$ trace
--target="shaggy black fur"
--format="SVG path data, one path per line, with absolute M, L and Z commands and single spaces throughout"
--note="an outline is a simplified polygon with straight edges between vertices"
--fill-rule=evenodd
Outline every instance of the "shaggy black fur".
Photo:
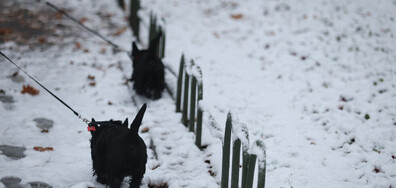
M 139 95 L 144 95 L 148 98 L 156 99 L 160 98 L 165 87 L 164 74 L 164 66 L 161 60 L 156 52 L 159 45 L 159 41 L 161 37 L 162 33 L 160 32 L 151 42 L 150 40 L 149 48 L 145 50 L 139 50 L 137 47 L 135 42 L 133 42 L 132 47 L 133 49 L 131 57 L 133 61 L 133 71 L 131 79 L 134 81 L 134 88 Z
M 96 131 L 91 131 L 92 137 L 90 141 L 91 143 L 91 155 L 93 162 L 94 175 L 97 174 L 97 181 L 103 184 L 107 184 L 112 188 L 119 188 L 123 179 L 127 176 L 132 176 L 130 183 L 130 188 L 136 188 L 140 186 L 145 170 L 145 166 L 147 162 L 147 155 L 146 146 L 143 140 L 138 134 L 138 130 L 143 118 L 146 108 L 146 104 L 144 104 L 139 111 L 132 123 L 130 128 L 128 128 L 128 120 L 126 119 L 123 124 L 119 121 L 113 121 L 113 120 L 102 122 L 96 122 L 93 118 L 90 125 L 95 127 Z

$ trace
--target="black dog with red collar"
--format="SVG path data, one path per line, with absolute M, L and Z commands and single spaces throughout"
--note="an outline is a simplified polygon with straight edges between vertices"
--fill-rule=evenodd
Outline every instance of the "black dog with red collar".
M 113 188 L 119 188 L 125 176 L 131 176 L 130 185 L 131 188 L 139 187 L 145 172 L 145 168 L 147 161 L 147 155 L 146 146 L 142 138 L 137 134 L 142 121 L 146 108 L 146 104 L 144 104 L 139 111 L 129 129 L 127 118 L 123 123 L 120 121 L 112 121 L 114 120 L 97 122 L 93 119 L 88 128 L 91 133 L 92 137 L 90 141 L 91 143 L 91 155 L 93 162 L 93 169 L 99 183 L 106 184 Z

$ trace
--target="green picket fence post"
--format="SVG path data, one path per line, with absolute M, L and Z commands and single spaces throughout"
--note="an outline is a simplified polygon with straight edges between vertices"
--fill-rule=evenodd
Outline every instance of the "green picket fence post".
M 231 188 L 237 188 L 240 186 L 238 185 L 239 179 L 239 173 L 240 163 L 239 165 L 240 159 L 240 155 L 241 143 L 240 139 L 236 139 L 233 144 L 233 148 L 232 163 L 231 180 Z
M 159 57 L 164 58 L 165 54 L 165 49 L 166 35 L 165 30 L 162 29 L 162 34 L 163 32 L 161 39 L 161 46 L 160 44 L 161 48 L 161 56 Z
M 194 127 L 195 123 L 195 117 L 196 109 L 195 111 L 196 105 L 196 90 L 197 86 L 196 85 L 197 81 L 195 77 L 193 75 L 192 78 L 191 82 L 190 103 L 190 115 L 189 120 L 190 118 L 189 125 L 189 130 L 190 132 L 194 132 L 195 131 Z
M 260 188 L 265 188 L 265 184 L 266 172 L 266 163 L 264 166 L 260 166 L 258 170 L 258 183 L 257 187 Z
M 261 140 L 257 140 L 254 144 L 260 149 L 261 153 L 261 155 L 259 154 L 257 159 L 258 161 L 258 181 L 257 188 L 265 188 L 266 169 L 266 148 L 264 142 Z
M 197 67 L 200 74 L 200 79 L 198 83 L 198 96 L 197 103 L 198 101 L 197 114 L 197 118 L 196 135 L 196 144 L 200 149 L 202 145 L 202 124 L 203 112 L 201 108 L 199 106 L 199 101 L 202 101 L 203 99 L 203 89 L 202 76 L 202 72 L 200 68 L 198 67 Z
M 117 0 L 118 4 L 122 10 L 125 10 L 125 4 L 124 0 Z
M 185 77 L 184 84 L 184 94 L 183 103 L 183 107 L 182 111 L 183 111 L 182 117 L 182 121 L 185 126 L 187 127 L 188 125 L 188 119 L 187 115 L 188 109 L 188 102 L 189 86 L 189 76 L 185 70 L 185 74 L 184 79 Z
M 138 41 L 140 41 L 139 35 L 140 27 L 140 20 L 138 16 L 138 12 L 140 8 L 140 0 L 131 0 L 130 3 L 130 12 L 129 23 L 132 29 L 133 33 L 137 40 Z
M 181 112 L 181 102 L 182 90 L 183 76 L 185 63 L 185 59 L 183 54 L 182 54 L 180 62 L 179 73 L 177 83 L 176 101 L 176 112 Z
M 157 33 L 157 19 L 155 15 L 151 12 L 150 13 L 150 21 L 148 40 L 149 42 L 154 38 Z
M 254 175 L 255 167 L 255 166 L 257 155 L 253 154 L 251 154 L 249 155 L 249 159 L 248 166 L 246 176 L 245 188 L 252 188 L 253 184 Z
M 249 155 L 247 151 L 248 150 L 243 150 L 242 155 L 243 159 L 242 170 L 242 186 L 240 187 L 244 188 L 246 187 L 245 185 L 247 177 L 248 166 L 249 162 Z
M 223 144 L 223 149 L 222 164 L 222 168 L 221 187 L 224 188 L 228 188 L 229 172 L 230 153 L 231 134 L 232 124 L 232 118 L 231 113 L 228 113 L 227 118 L 225 132 Z
M 158 47 L 156 49 L 156 53 L 159 58 L 162 58 L 163 56 L 162 45 L 163 45 L 162 43 L 164 35 L 164 33 L 162 27 L 158 26 L 159 27 L 155 27 L 155 36 L 160 32 L 162 32 L 162 35 L 159 40 Z

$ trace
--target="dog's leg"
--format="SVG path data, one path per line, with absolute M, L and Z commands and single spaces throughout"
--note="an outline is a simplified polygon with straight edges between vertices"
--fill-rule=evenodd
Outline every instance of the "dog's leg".
M 141 177 L 136 177 L 135 179 L 135 176 L 132 176 L 130 183 L 130 188 L 139 188 L 142 180 L 143 179 L 143 175 L 139 176 Z
M 163 92 L 156 89 L 154 92 L 154 99 L 158 99 L 161 98 L 162 93 Z
M 93 165 L 95 172 L 97 176 L 96 181 L 102 184 L 109 184 L 108 179 L 105 175 L 105 165 L 104 167 L 105 161 L 105 157 L 101 155 L 99 155 L 92 157 L 96 160 L 93 160 Z
M 132 174 L 132 178 L 130 180 L 130 188 L 139 188 L 145 172 L 145 167 L 141 167 L 140 169 L 142 170 L 137 170 Z

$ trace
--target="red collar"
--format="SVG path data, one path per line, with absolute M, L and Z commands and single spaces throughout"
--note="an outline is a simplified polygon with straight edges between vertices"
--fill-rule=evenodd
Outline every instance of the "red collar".
M 87 129 L 88 127 L 88 131 L 96 131 L 96 128 L 93 126 L 88 126 Z

